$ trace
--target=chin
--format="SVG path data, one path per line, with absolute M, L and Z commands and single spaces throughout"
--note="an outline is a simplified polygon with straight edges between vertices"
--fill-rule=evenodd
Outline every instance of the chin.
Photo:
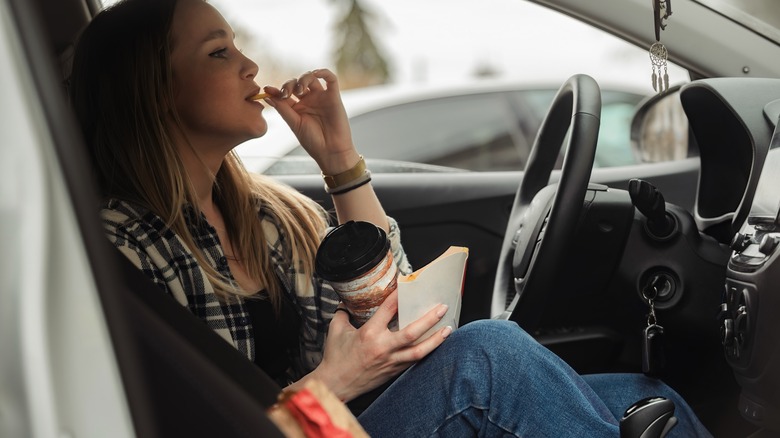
M 265 119 L 261 119 L 261 122 L 254 126 L 253 133 L 253 137 L 251 138 L 255 138 L 260 137 L 264 135 L 268 132 L 268 125 Z

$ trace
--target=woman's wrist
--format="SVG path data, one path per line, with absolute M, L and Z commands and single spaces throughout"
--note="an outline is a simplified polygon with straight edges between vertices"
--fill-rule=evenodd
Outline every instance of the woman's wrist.
M 285 390 L 295 390 L 298 388 L 303 386 L 307 380 L 312 379 L 318 380 L 327 386 L 329 390 L 341 400 L 341 401 L 346 402 L 355 397 L 355 395 L 350 395 L 348 390 L 341 385 L 335 383 L 332 378 L 331 374 L 322 370 L 323 365 L 321 364 L 311 372 L 299 380 L 288 386 Z
M 357 179 L 361 178 L 366 171 L 365 162 L 361 154 L 359 155 L 357 160 L 352 165 L 352 166 L 338 173 L 331 173 L 322 171 L 322 176 L 327 187 L 333 189 L 346 185 Z
M 321 158 L 317 161 L 323 175 L 337 175 L 351 169 L 362 160 L 362 156 L 357 153 L 353 148 L 352 150 L 342 153 L 330 155 L 325 158 Z
M 365 162 L 361 154 L 356 163 L 351 167 L 337 174 L 326 174 L 323 170 L 322 176 L 325 183 L 324 186 L 326 193 L 333 195 L 339 195 L 347 193 L 368 184 L 371 180 L 371 173 L 366 168 Z
M 353 179 L 352 179 L 345 183 L 337 186 L 332 186 L 327 183 L 324 185 L 325 192 L 333 196 L 342 195 L 351 192 L 368 184 L 371 180 L 371 172 L 365 169 L 360 175 Z

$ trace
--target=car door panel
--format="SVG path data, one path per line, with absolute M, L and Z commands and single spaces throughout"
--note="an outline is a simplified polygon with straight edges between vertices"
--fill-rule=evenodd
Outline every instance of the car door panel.
M 452 245 L 466 246 L 470 249 L 461 317 L 461 323 L 489 316 L 490 302 L 498 256 L 515 193 L 522 176 L 521 172 L 472 172 L 466 173 L 431 173 L 375 174 L 372 183 L 387 213 L 398 221 L 401 228 L 402 241 L 410 261 L 415 268 L 422 267 Z M 591 181 L 615 188 L 626 189 L 631 178 L 646 179 L 660 189 L 667 201 L 692 211 L 698 179 L 698 158 L 661 164 L 634 166 L 617 169 L 594 169 Z M 322 204 L 328 209 L 332 209 L 332 203 L 323 191 L 321 178 L 316 175 L 300 176 L 277 176 L 279 180 L 286 182 Z

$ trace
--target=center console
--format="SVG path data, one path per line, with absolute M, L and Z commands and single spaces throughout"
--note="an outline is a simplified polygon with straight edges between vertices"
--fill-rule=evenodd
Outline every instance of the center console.
M 758 183 L 749 214 L 731 243 L 732 254 L 728 264 L 727 278 L 719 315 L 721 335 L 726 357 L 742 390 L 739 401 L 738 408 L 744 418 L 768 430 L 780 431 L 780 247 L 780 123 L 775 123 L 775 129 Z

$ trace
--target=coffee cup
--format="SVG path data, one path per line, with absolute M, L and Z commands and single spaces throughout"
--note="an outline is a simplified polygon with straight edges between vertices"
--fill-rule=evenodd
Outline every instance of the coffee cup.
M 384 230 L 368 222 L 356 221 L 349 221 L 333 229 L 325 236 L 318 249 L 315 262 L 315 270 L 320 277 L 331 285 L 341 299 L 351 317 L 351 322 L 358 327 L 365 323 L 375 312 L 389 294 L 396 290 L 398 271 L 390 249 L 390 243 Z

